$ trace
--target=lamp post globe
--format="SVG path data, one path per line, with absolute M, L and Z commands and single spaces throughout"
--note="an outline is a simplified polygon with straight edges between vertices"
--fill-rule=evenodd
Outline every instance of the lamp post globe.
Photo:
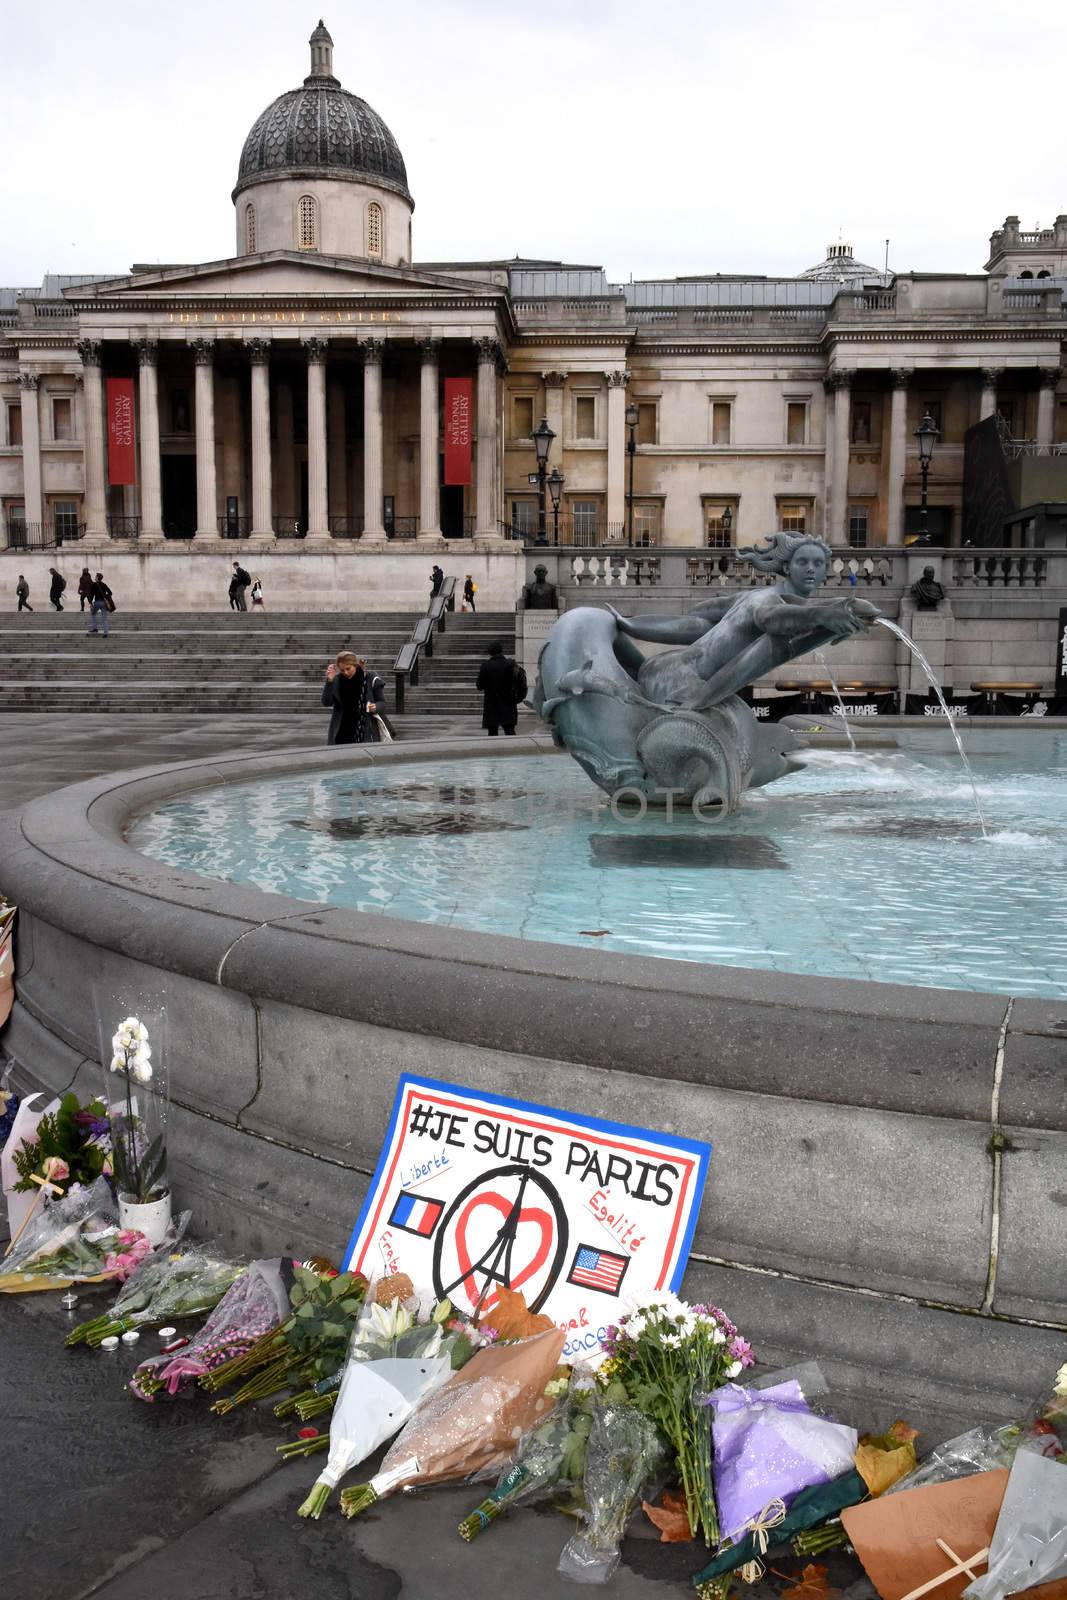
M 926 411 L 914 435 L 918 443 L 921 484 L 920 530 L 916 542 L 923 544 L 931 543 L 928 528 L 928 477 L 935 443 L 939 435 L 939 430 L 930 412 Z

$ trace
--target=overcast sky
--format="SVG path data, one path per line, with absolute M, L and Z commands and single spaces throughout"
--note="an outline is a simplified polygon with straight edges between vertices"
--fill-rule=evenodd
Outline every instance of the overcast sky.
M 980 272 L 990 232 L 1011 211 L 1029 229 L 1067 210 L 1063 82 L 1067 12 L 1061 0 L 899 0 L 885 7 L 858 0 L 737 0 L 728 7 L 705 0 L 454 0 L 323 0 L 339 78 L 380 112 L 401 145 L 415 202 L 415 259 L 443 261 L 525 254 L 604 265 L 613 279 L 718 271 L 790 275 L 814 263 L 842 230 L 860 260 L 881 267 L 888 236 L 891 268 Z M 113 8 L 61 0 L 37 7 L 6 0 L 2 25 L 6 138 L 0 169 L 0 285 L 34 285 L 45 272 L 126 271 L 133 261 L 201 262 L 233 254 L 231 192 L 244 136 L 266 103 L 304 77 L 318 0 L 199 0 Z

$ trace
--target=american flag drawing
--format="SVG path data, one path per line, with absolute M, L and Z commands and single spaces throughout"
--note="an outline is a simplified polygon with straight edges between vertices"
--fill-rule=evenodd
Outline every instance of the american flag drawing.
M 585 1245 L 578 1246 L 567 1281 L 572 1284 L 612 1295 L 617 1295 L 630 1258 Z

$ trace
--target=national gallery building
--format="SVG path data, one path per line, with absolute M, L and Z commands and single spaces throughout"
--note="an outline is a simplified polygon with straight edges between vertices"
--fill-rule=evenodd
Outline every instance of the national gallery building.
M 712 275 L 614 285 L 600 267 L 530 260 L 414 262 L 411 197 L 402 151 L 380 115 L 335 77 L 332 40 L 321 22 L 312 35 L 308 76 L 269 104 L 248 133 L 236 167 L 234 251 L 225 259 L 193 265 L 134 265 L 125 276 L 47 277 L 40 288 L 0 289 L 0 546 L 34 550 L 81 538 L 92 548 L 142 549 L 165 540 L 234 551 L 220 539 L 246 539 L 265 551 L 285 539 L 336 552 L 412 539 L 428 550 L 463 537 L 472 553 L 499 550 L 509 538 L 536 539 L 540 500 L 533 432 L 547 422 L 548 542 L 714 548 L 749 543 L 774 529 L 807 529 L 840 546 L 900 545 L 917 526 L 921 487 L 916 432 L 927 413 L 938 431 L 928 477 L 929 527 L 935 544 L 1009 543 L 1003 526 L 979 527 L 968 499 L 968 431 L 990 418 L 1007 471 L 1020 456 L 1051 469 L 1067 451 L 1067 382 L 1061 372 L 1067 325 L 1067 214 L 1046 229 L 1022 231 L 1015 216 L 994 232 L 981 274 L 881 273 L 838 242 L 817 265 L 781 278 Z M 1053 511 L 1067 496 L 1052 478 L 1024 498 Z

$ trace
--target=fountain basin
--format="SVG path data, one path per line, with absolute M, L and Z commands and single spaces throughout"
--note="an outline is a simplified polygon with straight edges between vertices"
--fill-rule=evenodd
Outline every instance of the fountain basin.
M 18 1001 L 5 1043 L 23 1086 L 99 1086 L 92 981 L 124 994 L 167 994 L 174 1111 L 171 1145 L 179 1203 L 193 1205 L 199 1225 L 251 1251 L 339 1251 L 371 1174 L 398 1072 L 431 1070 L 438 1077 L 712 1139 L 714 1155 L 687 1285 L 696 1298 L 715 1296 L 759 1319 L 778 1273 L 800 1282 L 809 1308 L 847 1290 L 864 1352 L 835 1330 L 841 1359 L 865 1361 L 879 1344 L 863 1297 L 876 1296 L 890 1341 L 903 1337 L 894 1318 L 947 1316 L 938 1307 L 1067 1323 L 1065 1010 L 1057 1000 L 812 976 L 580 948 L 345 909 L 213 880 L 146 858 L 124 838 L 137 816 L 213 786 L 486 759 L 484 741 L 243 757 L 115 774 L 45 797 L 0 824 L 0 883 L 20 905 Z M 507 741 L 508 757 L 543 761 L 548 772 L 570 770 L 541 738 Z M 994 1188 L 993 1123 L 1006 1139 Z

